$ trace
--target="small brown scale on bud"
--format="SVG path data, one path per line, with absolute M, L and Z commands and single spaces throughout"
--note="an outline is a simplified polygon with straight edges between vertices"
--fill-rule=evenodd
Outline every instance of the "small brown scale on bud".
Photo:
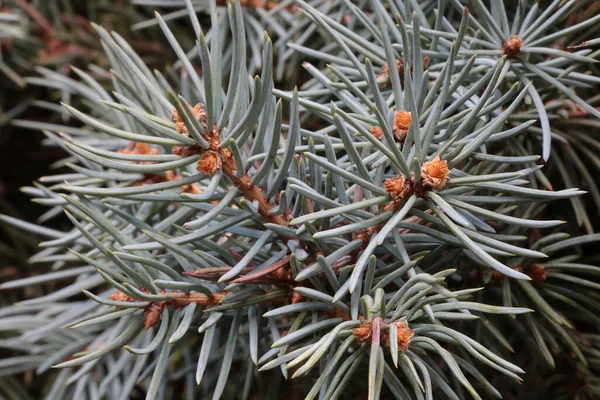
M 207 131 L 206 114 L 204 109 L 204 105 L 198 102 L 192 109 L 194 117 L 202 126 Z M 189 137 L 190 135 L 187 128 L 177 109 L 173 109 L 172 114 L 174 121 L 176 125 L 176 131 L 180 134 L 187 134 Z
M 392 201 L 384 206 L 384 211 L 391 211 L 396 210 L 400 207 L 404 200 L 410 196 L 413 192 L 413 187 L 414 185 L 412 180 L 407 180 L 404 176 L 400 175 L 398 177 L 385 180 L 383 183 L 384 189 L 390 196 L 392 199 Z
M 194 155 L 199 154 L 204 150 L 201 146 L 197 144 L 192 144 L 194 145 L 186 146 L 174 146 L 172 149 L 172 153 L 183 158 L 189 157 Z
M 514 59 L 519 55 L 523 42 L 518 36 L 514 35 L 510 36 L 508 40 L 502 42 L 502 48 L 506 56 L 510 59 Z
M 544 267 L 538 264 L 533 264 L 529 272 L 529 276 L 531 277 L 532 281 L 533 282 L 537 283 L 544 282 L 547 278 L 547 276 L 546 271 Z
M 358 340 L 359 341 L 363 343 L 371 343 L 372 327 L 370 323 L 363 323 L 357 328 L 353 329 L 353 334 Z
M 118 290 L 110 296 L 110 299 L 114 301 L 125 302 L 133 302 L 134 300 L 133 298 Z
M 202 152 L 199 160 L 197 166 L 197 170 L 202 173 L 206 175 L 210 176 L 214 175 L 219 168 L 221 168 L 222 163 L 220 155 L 216 152 L 210 150 Z
M 164 175 L 152 174 L 146 174 L 143 179 L 136 181 L 136 186 L 140 186 L 178 180 L 181 178 L 174 170 L 167 170 Z M 127 148 L 116 151 L 121 154 L 153 155 L 159 154 L 158 150 L 149 146 L 148 144 L 144 143 L 131 142 Z M 183 192 L 198 194 L 202 193 L 201 189 L 195 184 L 183 185 L 181 188 Z M 188 148 L 184 146 L 177 146 L 178 151 L 183 151 Z M 154 162 L 148 161 L 142 161 L 138 164 L 154 164 Z M 173 152 L 176 151 L 174 147 Z
M 370 132 L 376 139 L 381 140 L 383 139 L 383 131 L 381 127 L 377 126 L 370 128 Z
M 394 200 L 400 200 L 406 197 L 410 192 L 410 185 L 407 180 L 404 176 L 401 175 L 395 178 L 388 179 L 383 182 L 384 189 L 390 196 Z
M 180 134 L 182 134 L 187 133 L 187 129 L 181 117 L 176 109 L 172 109 L 172 114 L 174 121 L 176 125 L 176 131 Z
M 405 139 L 410 125 L 412 120 L 411 112 L 397 111 L 394 117 L 393 132 L 398 141 L 403 142 Z
M 377 75 L 376 77 L 378 80 L 385 79 L 385 81 L 379 83 L 379 87 L 385 87 L 389 84 L 390 80 L 390 70 L 388 64 L 385 64 L 381 70 L 381 74 Z M 396 65 L 396 69 L 400 78 L 402 84 L 404 80 L 404 60 L 401 58 L 395 60 Z
M 450 171 L 447 166 L 447 160 L 440 160 L 440 156 L 436 156 L 433 160 L 424 163 L 421 168 L 421 176 L 423 185 L 427 186 L 437 191 L 442 190 L 450 179 L 449 177 Z
M 176 172 L 172 170 L 167 170 L 169 171 L 165 171 L 165 173 L 164 177 L 166 181 L 171 181 L 175 180 L 180 179 L 180 177 Z
M 117 153 L 122 154 L 128 154 L 149 155 L 154 155 L 158 154 L 158 150 L 149 146 L 147 143 L 131 142 L 128 148 L 122 149 L 117 151 Z
M 381 68 L 381 73 L 376 76 L 377 80 L 381 80 L 378 84 L 381 88 L 388 86 L 390 83 L 390 69 L 387 63 Z M 400 59 L 396 59 L 396 68 L 401 84 L 404 84 L 405 67 L 405 63 L 403 59 L 399 58 Z M 429 62 L 429 58 L 425 55 L 422 60 L 422 66 L 424 70 Z
M 400 351 L 405 352 L 407 351 L 410 345 L 412 337 L 414 336 L 414 331 L 408 327 L 407 321 L 403 320 L 402 321 L 395 323 L 397 329 L 398 347 Z M 389 337 L 388 342 L 389 344 Z
M 155 155 L 160 153 L 157 149 L 151 147 L 146 143 L 135 142 L 131 142 L 131 143 L 126 149 L 117 150 L 117 153 L 121 154 L 144 155 Z M 149 161 L 140 161 L 139 164 L 153 164 L 153 162 Z
M 182 192 L 187 193 L 196 194 L 200 194 L 203 192 L 202 191 L 198 185 L 194 184 L 187 184 L 189 185 L 185 185 L 181 186 L 181 188 Z M 166 170 L 164 177 L 164 181 L 172 181 L 177 180 L 181 178 L 176 172 L 172 170 L 168 170 L 167 172 Z

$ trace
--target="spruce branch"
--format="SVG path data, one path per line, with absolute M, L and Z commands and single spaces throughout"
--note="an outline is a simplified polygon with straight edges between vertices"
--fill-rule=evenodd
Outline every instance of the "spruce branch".
M 111 77 L 112 91 L 105 91 L 92 76 L 79 70 L 77 80 L 43 69 L 34 84 L 49 87 L 64 85 L 64 108 L 80 125 L 16 122 L 19 126 L 44 130 L 48 144 L 64 149 L 68 156 L 54 165 L 70 171 L 47 175 L 24 191 L 49 210 L 45 217 L 68 216 L 68 232 L 1 215 L 2 224 L 47 238 L 30 262 L 53 271 L 1 284 L 2 294 L 35 287 L 38 295 L 0 310 L 0 323 L 8 334 L 0 346 L 11 346 L 8 361 L 0 362 L 0 377 L 34 369 L 54 375 L 48 393 L 76 397 L 87 389 L 107 398 L 124 398 L 139 390 L 149 399 L 179 395 L 179 385 L 189 397 L 227 398 L 259 391 L 266 398 L 281 398 L 276 383 L 285 380 L 305 398 L 341 398 L 352 394 L 367 398 L 500 398 L 539 364 L 558 369 L 562 362 L 578 366 L 589 390 L 576 393 L 595 393 L 597 339 L 591 331 L 598 324 L 597 265 L 582 249 L 598 240 L 598 234 L 566 238 L 563 213 L 553 211 L 553 201 L 569 199 L 583 227 L 586 215 L 577 185 L 585 164 L 570 172 L 565 161 L 575 151 L 594 161 L 595 135 L 586 135 L 586 127 L 595 126 L 595 97 L 579 97 L 592 86 L 595 54 L 590 48 L 552 48 L 559 36 L 575 41 L 596 17 L 579 20 L 575 2 L 553 1 L 546 12 L 524 0 L 513 6 L 505 2 L 471 1 L 467 10 L 459 0 L 436 2 L 330 1 L 264 2 L 172 1 L 173 12 L 155 19 L 179 61 L 163 72 L 153 71 L 123 38 L 96 25 L 111 69 L 93 69 Z M 550 147 L 563 185 L 538 164 L 538 149 L 547 158 Z M 288 67 L 303 79 L 282 85 L 280 69 Z M 254 32 L 263 21 L 270 34 Z M 189 27 L 171 20 L 189 17 Z M 307 56 L 312 62 L 296 63 L 297 57 Z

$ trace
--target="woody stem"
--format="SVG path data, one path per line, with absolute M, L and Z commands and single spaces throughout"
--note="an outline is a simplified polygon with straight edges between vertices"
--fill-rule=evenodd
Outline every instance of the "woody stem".
M 281 215 L 271 215 L 270 210 L 275 206 L 271 205 L 262 190 L 262 189 L 252 184 L 250 178 L 244 171 L 244 175 L 240 177 L 235 175 L 236 171 L 236 167 L 234 159 L 230 152 L 224 149 L 219 149 L 219 153 L 222 159 L 222 168 L 225 175 L 229 177 L 240 191 L 242 195 L 252 202 L 257 200 L 258 206 L 258 211 L 262 218 L 271 223 L 283 226 L 287 226 L 287 220 Z

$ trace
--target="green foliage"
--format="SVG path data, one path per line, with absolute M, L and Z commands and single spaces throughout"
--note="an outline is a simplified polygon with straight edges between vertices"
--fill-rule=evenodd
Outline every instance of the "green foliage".
M 306 398 L 488 399 L 505 395 L 530 396 L 518 383 L 550 377 L 537 394 L 559 392 L 559 398 L 594 398 L 598 393 L 598 259 L 583 251 L 599 240 L 581 190 L 573 187 L 582 182 L 598 205 L 596 135 L 585 135 L 585 127 L 597 127 L 597 52 L 594 26 L 600 16 L 592 3 L 554 0 L 544 9 L 531 2 L 470 1 L 468 10 L 460 1 L 286 1 L 274 6 L 268 1 L 137 1 L 137 6 L 168 7 L 170 13 L 155 18 L 178 61 L 164 71 L 154 70 L 119 34 L 94 26 L 111 67 L 92 66 L 93 75 L 76 68 L 77 80 L 43 68 L 30 83 L 61 90 L 64 109 L 79 126 L 15 121 L 20 126 L 43 130 L 49 144 L 68 153 L 53 173 L 22 189 L 47 208 L 46 220 L 65 214 L 73 229 L 64 231 L 1 215 L 4 224 L 46 238 L 30 261 L 49 271 L 0 284 L 0 290 L 16 292 L 37 287 L 36 295 L 0 309 L 0 345 L 12 354 L 0 361 L 0 375 L 7 398 L 20 398 L 18 375 L 26 371 L 52 375 L 43 388 L 45 398 L 277 398 L 299 394 Z M 552 207 L 570 201 L 575 218 Z M 564 389 L 574 373 L 583 383 L 573 391 Z M 94 76 L 110 76 L 112 87 L 107 91 Z M 152 29 L 146 21 L 135 28 Z M 537 164 L 548 159 L 549 169 Z

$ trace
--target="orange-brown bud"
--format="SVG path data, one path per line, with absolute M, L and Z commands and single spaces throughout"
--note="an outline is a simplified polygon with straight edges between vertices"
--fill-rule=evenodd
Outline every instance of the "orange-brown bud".
M 175 180 L 180 179 L 180 176 L 173 170 L 169 170 L 165 172 L 165 180 L 167 181 L 171 181 Z
M 166 306 L 165 302 L 153 302 L 145 309 L 144 316 L 144 329 L 147 330 L 154 326 L 162 319 L 162 315 L 165 307 Z
M 435 156 L 437 157 L 432 160 L 424 163 L 421 168 L 421 176 L 423 184 L 438 191 L 444 188 L 449 179 L 450 170 L 447 167 L 447 160 L 440 160 L 439 156 Z
M 363 343 L 370 343 L 371 341 L 372 331 L 372 327 L 370 323 L 364 323 L 359 326 L 359 327 L 354 329 L 353 331 L 353 335 L 356 336 L 359 341 Z
M 149 146 L 148 143 L 132 142 L 129 147 L 117 151 L 117 153 L 122 154 L 127 154 L 148 155 L 153 155 L 158 154 L 158 150 Z
M 543 266 L 536 264 L 534 264 L 531 268 L 529 275 L 531 277 L 532 281 L 537 283 L 542 282 L 544 282 L 547 278 L 546 270 Z
M 397 333 L 398 341 L 398 349 L 403 352 L 407 351 L 411 343 L 411 339 L 414 335 L 414 331 L 408 327 L 407 321 L 403 320 L 394 324 L 396 327 L 398 334 Z
M 172 153 L 183 158 L 189 157 L 198 154 L 205 150 L 198 144 L 192 144 L 194 145 L 186 146 L 174 146 L 172 149 Z
M 510 59 L 515 58 L 519 55 L 523 42 L 518 36 L 514 35 L 509 37 L 509 40 L 503 41 L 502 46 L 505 55 Z
M 399 111 L 395 113 L 394 119 L 393 132 L 397 139 L 401 142 L 405 140 L 408 130 L 412 120 L 411 112 Z
M 402 352 L 406 352 L 410 346 L 411 339 L 414 335 L 414 331 L 408 327 L 407 321 L 403 320 L 398 322 L 387 324 L 390 329 L 397 329 L 397 334 L 398 350 Z M 371 323 L 364 323 L 353 330 L 353 334 L 360 343 L 370 343 L 372 340 L 372 327 Z M 389 330 L 382 330 L 380 336 L 381 343 L 388 348 L 390 347 L 390 339 Z
M 390 70 L 388 64 L 385 64 L 381 70 L 381 74 L 377 75 L 376 79 L 386 79 L 386 81 L 378 83 L 380 87 L 384 87 L 388 85 L 390 76 Z M 396 69 L 402 83 L 404 80 L 404 60 L 400 58 L 396 60 Z
M 381 127 L 377 126 L 370 128 L 370 133 L 376 138 L 379 140 L 382 140 L 383 138 L 383 131 Z
M 394 200 L 398 200 L 404 198 L 410 191 L 410 187 L 408 182 L 404 176 L 400 175 L 398 177 L 390 179 L 384 180 L 383 185 L 385 190 Z
M 215 174 L 217 170 L 221 167 L 222 162 L 220 157 L 218 153 L 214 151 L 204 151 L 201 155 L 197 165 L 197 170 L 203 174 L 211 176 Z
M 117 291 L 110 296 L 110 299 L 114 301 L 125 302 L 133 302 L 134 300 L 129 296 L 122 292 L 117 290 Z
M 201 123 L 202 127 L 207 131 L 206 120 L 206 113 L 204 109 L 204 105 L 198 102 L 192 109 L 194 118 Z M 176 125 L 176 131 L 180 134 L 186 134 L 189 136 L 188 130 L 183 120 L 176 109 L 172 109 L 172 114 L 174 121 Z

